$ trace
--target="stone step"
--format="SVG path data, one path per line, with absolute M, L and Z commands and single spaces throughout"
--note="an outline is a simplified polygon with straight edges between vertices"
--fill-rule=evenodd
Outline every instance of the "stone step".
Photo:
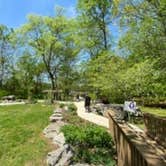
M 58 117 L 54 116 L 56 117 L 52 116 L 48 119 L 50 119 L 50 122 L 55 122 L 60 121 L 64 118 L 62 117 Z
M 61 109 L 57 109 L 52 112 L 56 113 L 62 113 L 62 110 Z
M 58 117 L 63 115 L 60 113 L 54 113 L 50 116 L 57 116 Z

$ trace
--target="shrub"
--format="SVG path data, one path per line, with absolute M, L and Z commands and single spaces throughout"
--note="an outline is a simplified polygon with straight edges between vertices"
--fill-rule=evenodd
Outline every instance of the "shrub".
M 112 148 L 113 145 L 111 136 L 110 136 L 106 130 L 102 128 L 92 124 L 90 124 L 82 126 L 66 125 L 62 127 L 62 132 L 63 132 L 65 136 L 66 142 L 74 146 L 77 145 L 86 145 L 86 147 L 90 148 L 99 147 L 108 148 Z
M 77 107 L 72 103 L 70 104 L 68 104 L 68 110 L 71 112 L 76 112 L 77 111 Z
M 77 126 L 73 125 L 66 125 L 61 128 L 61 130 L 64 134 L 66 142 L 67 143 L 72 147 L 74 152 L 75 152 L 75 156 L 73 160 L 76 162 L 85 162 L 89 163 L 102 164 L 107 165 L 106 163 L 113 163 L 108 165 L 111 165 L 110 166 L 114 164 L 114 162 L 112 159 L 112 157 L 114 153 L 112 138 L 111 137 L 105 129 L 101 127 L 99 127 L 95 125 L 90 124 L 86 124 L 86 125 Z
M 0 99 L 4 96 L 8 95 L 9 93 L 9 92 L 5 90 L 1 90 L 0 88 Z
M 75 114 L 77 113 L 67 112 L 68 111 L 62 113 L 63 115 L 64 122 L 72 124 L 77 126 L 81 125 L 85 123 L 85 121 L 84 121 Z
M 64 108 L 65 106 L 65 104 L 64 103 L 60 103 L 59 106 L 60 108 Z

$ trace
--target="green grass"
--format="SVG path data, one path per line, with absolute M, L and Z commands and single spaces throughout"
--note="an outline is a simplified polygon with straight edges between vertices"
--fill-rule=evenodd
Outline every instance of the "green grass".
M 28 104 L 29 105 L 22 105 L 4 106 L 0 106 L 0 165 L 5 166 L 36 166 L 41 165 L 39 166 L 45 165 L 45 159 L 47 152 L 52 149 L 50 143 L 46 140 L 42 134 L 43 129 L 49 124 L 48 118 L 51 114 L 54 106 L 43 106 L 40 104 L 36 104 L 32 105 Z
M 164 117 L 165 116 L 166 118 L 166 109 L 157 108 L 147 107 L 141 107 L 142 112 L 145 113 L 149 113 L 159 116 Z
M 151 107 L 141 107 L 141 111 L 144 113 L 148 113 L 158 116 L 162 117 L 166 117 L 166 109 L 157 108 Z M 132 124 L 134 124 L 139 127 L 139 128 L 144 129 L 145 127 L 143 119 L 138 121 L 137 120 Z

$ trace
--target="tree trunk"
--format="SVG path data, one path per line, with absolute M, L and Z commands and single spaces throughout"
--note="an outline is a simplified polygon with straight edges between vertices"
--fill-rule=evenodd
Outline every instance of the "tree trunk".
M 51 82 L 52 92 L 51 99 L 51 103 L 53 103 L 53 101 L 54 101 L 56 97 L 55 92 L 56 88 L 54 78 L 50 77 L 51 78 Z
M 107 40 L 106 28 L 105 17 L 104 19 L 105 16 L 103 12 L 102 21 L 102 30 L 103 34 L 104 46 L 104 47 L 106 51 L 108 47 Z

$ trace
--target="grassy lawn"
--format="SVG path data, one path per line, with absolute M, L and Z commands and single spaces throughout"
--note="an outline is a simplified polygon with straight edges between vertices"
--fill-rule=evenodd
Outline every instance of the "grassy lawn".
M 141 107 L 142 112 L 144 113 L 148 113 L 158 116 L 162 117 L 166 117 L 166 109 L 157 108 L 149 107 Z M 135 124 L 142 129 L 144 129 L 145 128 L 143 120 L 139 121 Z
M 0 106 L 0 165 L 5 166 L 41 166 L 46 165 L 45 160 L 48 151 L 52 150 L 51 144 L 46 140 L 42 134 L 43 129 L 49 124 L 48 118 L 51 114 L 53 110 L 53 106 L 43 106 L 40 104 L 36 104 L 32 105 L 28 104 L 29 105 L 22 105 L 4 106 Z
M 141 107 L 141 109 L 143 112 L 144 113 L 149 113 L 159 116 L 164 117 L 165 116 L 166 118 L 166 109 L 157 108 L 147 107 Z

